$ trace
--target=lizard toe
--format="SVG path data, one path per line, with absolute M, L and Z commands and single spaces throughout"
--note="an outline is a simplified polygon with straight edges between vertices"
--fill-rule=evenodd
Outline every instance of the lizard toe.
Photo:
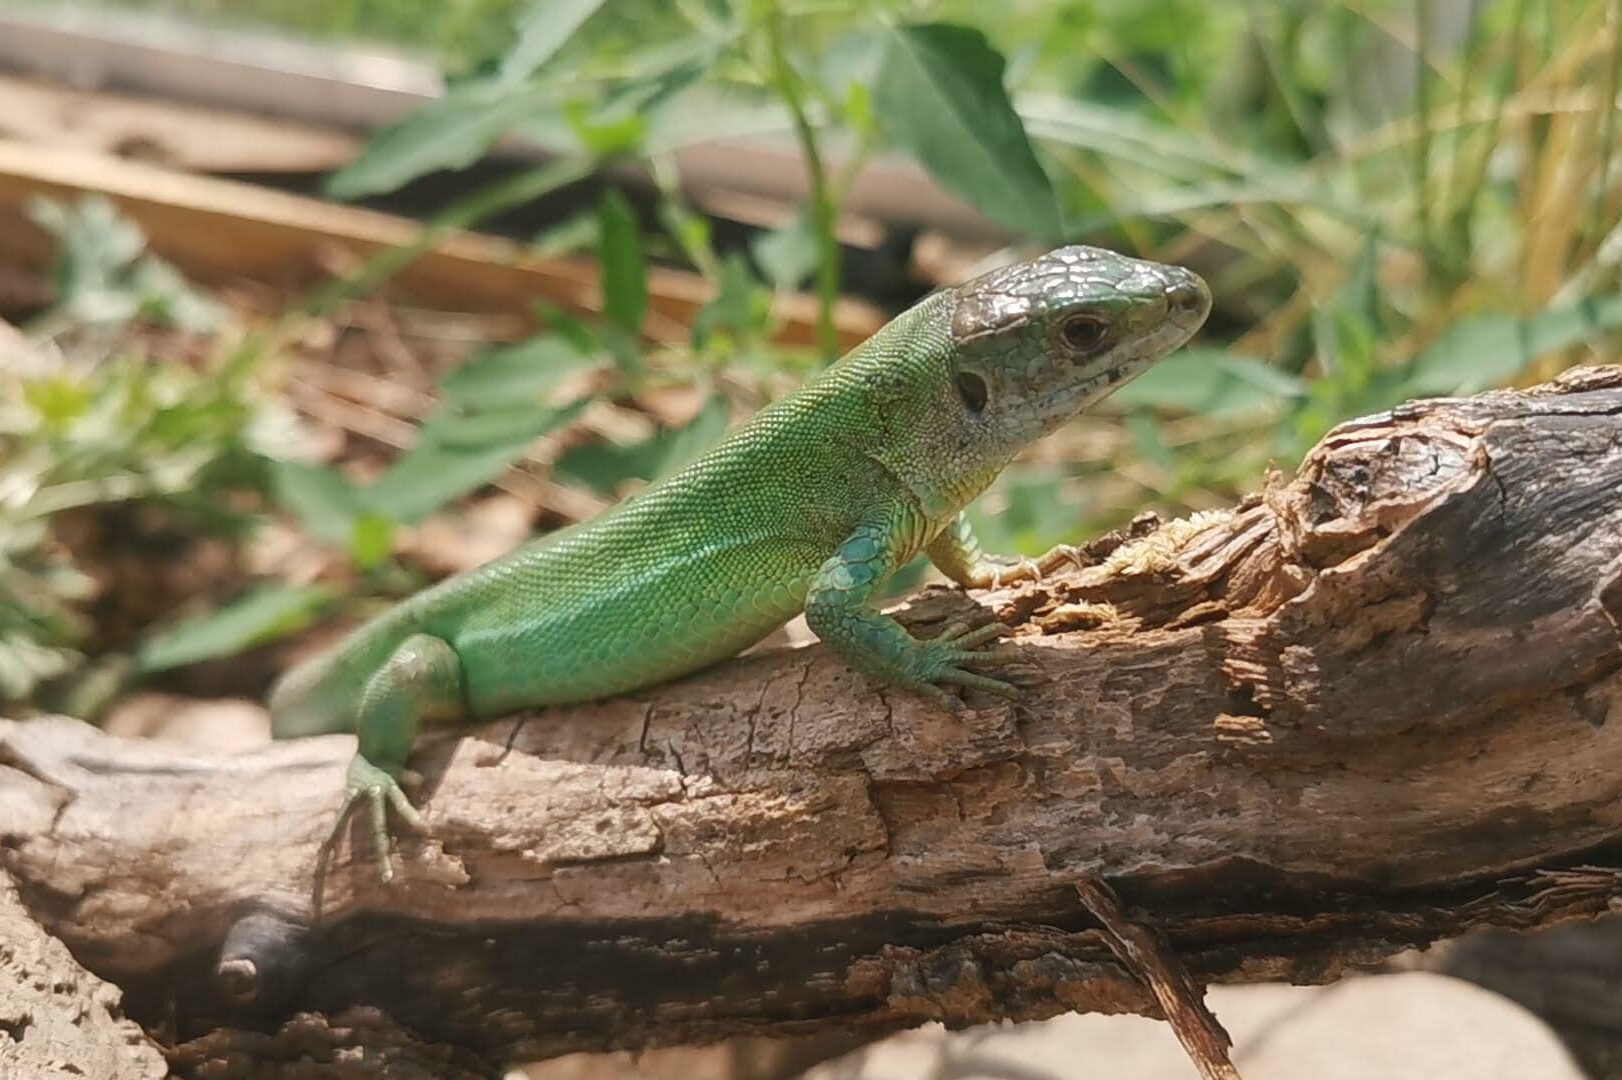
M 939 681 L 1011 699 L 1018 697 L 1020 692 L 1016 686 L 1008 681 L 955 667 L 947 669 L 940 674 Z

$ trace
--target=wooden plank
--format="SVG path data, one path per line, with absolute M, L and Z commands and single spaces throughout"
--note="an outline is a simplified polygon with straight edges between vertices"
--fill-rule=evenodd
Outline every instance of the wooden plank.
M 444 92 L 441 74 L 426 61 L 370 44 L 358 47 L 303 41 L 284 34 L 222 27 L 157 12 L 49 3 L 0 11 L 0 66 L 89 87 L 114 87 L 222 108 L 234 108 L 292 120 L 363 130 L 388 123 Z
M 91 90 L 0 74 L 0 134 L 34 144 L 73 148 L 198 172 L 225 173 L 312 173 L 337 169 L 357 156 L 365 140 L 358 135 L 325 127 L 241 112 L 98 90 Z
M 444 93 L 439 73 L 423 60 L 373 45 L 318 44 L 264 32 L 225 29 L 147 12 L 79 9 L 72 5 L 49 5 L 0 13 L 0 66 L 59 80 L 256 113 L 342 131 L 365 132 L 399 119 Z M 673 155 L 684 192 L 698 201 L 738 195 L 798 206 L 809 194 L 803 160 L 784 119 L 780 129 L 728 136 L 719 134 L 677 149 Z M 940 230 L 973 243 L 1007 243 L 1007 230 L 933 182 L 923 170 L 902 155 L 879 154 L 866 164 L 845 196 L 844 210 L 858 217 Z M 550 158 L 557 151 L 514 134 L 501 141 L 494 153 L 511 161 Z M 825 149 L 826 165 L 837 170 L 843 157 L 837 147 Z
M 198 281 L 217 284 L 244 278 L 293 287 L 314 277 L 323 249 L 349 252 L 360 257 L 414 241 L 421 224 L 398 216 L 216 178 L 188 174 L 96 153 L 0 139 L 0 259 L 40 268 L 51 258 L 53 243 L 27 218 L 26 205 L 35 197 L 73 198 L 87 193 L 103 193 L 146 232 L 152 249 Z M 454 311 L 531 314 L 536 301 L 547 300 L 580 314 L 600 311 L 599 274 L 594 261 L 584 258 L 537 258 L 512 241 L 470 232 L 452 233 L 394 277 L 394 287 L 425 305 Z M 713 296 L 713 288 L 695 273 L 651 267 L 648 282 L 650 311 L 669 328 L 685 327 Z M 815 304 L 809 296 L 795 294 L 778 297 L 782 341 L 809 345 L 815 338 Z M 866 303 L 842 299 L 835 312 L 842 344 L 852 346 L 882 325 L 883 314 Z

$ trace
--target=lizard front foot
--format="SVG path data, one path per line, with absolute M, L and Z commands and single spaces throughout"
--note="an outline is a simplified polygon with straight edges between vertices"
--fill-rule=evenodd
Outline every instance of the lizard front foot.
M 982 647 L 1007 630 L 998 622 L 972 627 L 964 620 L 954 620 L 932 639 L 918 640 L 891 616 L 874 611 L 867 606 L 877 586 L 895 567 L 900 558 L 894 546 L 894 530 L 869 525 L 856 531 L 819 570 L 806 598 L 805 613 L 809 626 L 830 647 L 855 668 L 895 686 L 911 690 L 950 710 L 961 706 L 946 687 L 958 686 L 1016 699 L 1020 691 L 1010 682 L 973 669 L 1018 658 L 1019 650 Z M 952 547 L 953 567 L 967 569 L 957 547 Z
M 971 668 L 1003 663 L 1018 658 L 1021 652 L 1013 647 L 981 648 L 1006 632 L 1008 627 L 996 622 L 974 627 L 961 620 L 953 620 L 935 638 L 917 642 L 918 654 L 908 683 L 910 688 L 947 708 L 960 708 L 961 702 L 946 691 L 943 684 L 975 689 L 1013 700 L 1019 696 L 1019 689 L 1010 681 L 981 673 Z

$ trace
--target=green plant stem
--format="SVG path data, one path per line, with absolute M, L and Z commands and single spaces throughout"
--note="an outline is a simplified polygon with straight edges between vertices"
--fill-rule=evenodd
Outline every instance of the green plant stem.
M 1431 6 L 1426 0 L 1420 0 L 1415 6 L 1415 32 L 1414 65 L 1416 118 L 1420 128 L 1413 151 L 1415 225 L 1420 249 L 1429 253 L 1434 252 L 1431 235 L 1428 191 L 1430 187 L 1430 160 L 1433 135 L 1430 92 L 1429 45 Z M 1427 283 L 1434 279 L 1434 270 L 1428 257 L 1421 264 L 1421 271 Z
M 662 212 L 667 212 L 678 220 L 694 218 L 698 216 L 682 190 L 679 173 L 673 156 L 666 154 L 647 159 L 646 166 L 664 205 Z M 667 223 L 666 228 L 672 239 L 702 276 L 712 283 L 720 281 L 721 266 L 712 244 L 692 245 Z
M 1282 8 L 1275 17 L 1279 23 L 1277 35 L 1273 32 L 1258 0 L 1251 0 L 1247 5 L 1247 17 L 1252 28 L 1269 78 L 1283 107 L 1283 119 L 1288 122 L 1299 145 L 1306 151 L 1321 150 L 1320 125 L 1311 115 L 1311 110 L 1300 91 L 1301 80 L 1295 72 L 1295 56 L 1302 18 L 1298 12 Z
M 1469 0 L 1466 36 L 1463 44 L 1461 73 L 1455 101 L 1445 190 L 1439 201 L 1444 218 L 1437 224 L 1445 231 L 1440 238 L 1439 249 L 1447 260 L 1450 278 L 1456 279 L 1468 262 L 1469 252 L 1459 248 L 1456 242 L 1460 237 L 1456 222 L 1459 211 L 1457 202 L 1465 144 L 1466 118 L 1474 90 L 1478 68 L 1485 67 L 1483 59 L 1487 54 L 1484 42 L 1483 0 Z
M 1615 104 L 1619 87 L 1619 76 L 1622 72 L 1622 40 L 1615 39 L 1622 33 L 1622 0 L 1611 0 L 1606 29 L 1613 38 L 1607 54 L 1602 102 L 1606 103 L 1601 112 L 1601 130 L 1599 140 L 1598 171 L 1594 191 L 1591 225 L 1597 240 L 1607 232 L 1607 215 L 1609 202 L 1610 168 L 1616 130 L 1616 111 Z
M 1488 167 L 1497 144 L 1506 105 L 1517 80 L 1514 47 L 1522 38 L 1527 14 L 1527 0 L 1516 0 L 1510 31 L 1502 38 L 1510 44 L 1504 73 L 1495 89 L 1491 113 L 1487 123 L 1480 152 L 1476 156 L 1461 189 L 1461 195 L 1452 207 L 1452 231 L 1455 250 L 1468 253 L 1473 247 L 1474 211 L 1486 180 Z
M 836 209 L 844 204 L 857 176 L 865 165 L 874 145 L 874 135 L 870 132 L 863 132 L 850 152 L 832 186 L 832 203 Z
M 774 10 L 765 21 L 774 85 L 789 109 L 798 141 L 805 159 L 810 189 L 810 206 L 817 247 L 816 290 L 818 304 L 817 321 L 817 341 L 825 361 L 832 361 L 838 354 L 838 337 L 832 312 L 840 292 L 839 250 L 835 233 L 836 206 L 815 134 L 806 110 L 798 76 L 788 61 L 783 45 L 781 13 Z

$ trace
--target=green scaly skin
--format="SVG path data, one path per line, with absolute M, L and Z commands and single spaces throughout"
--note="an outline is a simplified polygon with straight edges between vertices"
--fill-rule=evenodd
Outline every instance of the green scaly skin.
M 359 736 L 339 825 L 356 804 L 369 804 L 384 880 L 391 878 L 385 805 L 415 826 L 421 819 L 398 786 L 419 724 L 427 720 L 493 716 L 523 708 L 602 698 L 670 680 L 738 653 L 801 611 L 821 640 L 857 670 L 951 706 L 950 686 L 1012 697 L 1013 686 L 980 670 L 1006 658 L 1005 651 L 981 649 L 1003 629 L 996 624 L 920 640 L 871 605 L 889 575 L 920 551 L 965 588 L 1040 577 L 1075 555 L 1063 546 L 1035 560 L 984 556 L 961 513 L 1019 451 L 1183 344 L 1203 322 L 1211 303 L 1204 282 L 1187 271 L 1077 245 L 1004 268 L 925 299 L 798 391 L 758 413 L 684 470 L 592 520 L 534 540 L 503 557 L 423 591 L 357 629 L 333 650 L 290 671 L 269 698 L 277 737 L 353 731 Z

